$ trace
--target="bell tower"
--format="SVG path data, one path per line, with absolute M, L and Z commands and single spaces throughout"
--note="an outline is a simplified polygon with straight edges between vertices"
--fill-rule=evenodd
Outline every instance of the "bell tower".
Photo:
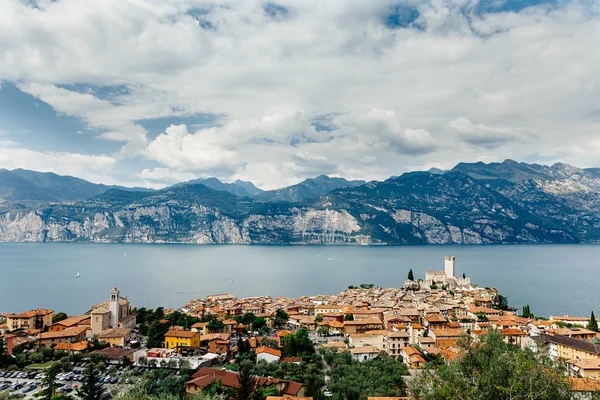
M 117 287 L 115 285 L 110 292 L 109 311 L 110 309 L 110 325 L 113 329 L 118 327 L 118 322 L 120 318 L 120 307 L 119 305 L 120 293 Z
M 446 256 L 445 259 L 445 270 L 446 276 L 449 280 L 455 277 L 455 256 Z

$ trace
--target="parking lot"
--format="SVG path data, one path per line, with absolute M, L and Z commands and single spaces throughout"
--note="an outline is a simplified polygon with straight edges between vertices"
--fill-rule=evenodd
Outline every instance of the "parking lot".
M 27 399 L 34 399 L 33 395 L 42 390 L 41 380 L 45 377 L 43 373 L 38 371 L 0 371 L 0 392 L 6 391 L 10 393 L 11 397 Z M 60 385 L 58 392 L 70 393 L 73 394 L 79 386 L 84 378 L 82 374 L 85 364 L 81 363 L 76 365 L 73 371 L 65 373 L 58 374 L 56 381 Z M 125 378 L 117 376 L 110 376 L 106 373 L 99 378 L 99 382 L 104 385 L 108 393 L 120 383 L 125 384 L 133 384 L 136 380 L 133 378 Z M 114 374 L 117 375 L 123 375 L 123 367 Z

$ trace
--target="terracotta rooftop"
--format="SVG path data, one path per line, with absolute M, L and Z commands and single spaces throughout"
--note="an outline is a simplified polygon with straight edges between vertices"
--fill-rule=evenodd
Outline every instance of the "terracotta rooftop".
M 198 332 L 195 332 L 183 330 L 169 329 L 165 335 L 165 337 L 189 338 L 193 338 L 194 336 L 198 335 Z
M 7 314 L 6 316 L 7 318 L 16 319 L 31 318 L 37 316 L 45 316 L 53 313 L 53 310 L 45 309 L 34 309 L 18 314 Z
M 81 315 L 77 316 L 72 316 L 53 324 L 52 326 L 58 326 L 71 327 L 79 324 L 82 322 L 91 318 L 89 315 Z
M 78 336 L 87 331 L 87 327 L 71 327 L 73 328 L 68 328 L 61 331 L 53 332 L 47 332 L 39 334 L 38 337 L 39 340 L 48 339 L 52 339 L 65 338 L 74 337 Z
M 379 351 L 376 347 L 372 346 L 366 346 L 362 347 L 359 347 L 350 349 L 351 354 L 366 354 L 379 353 Z
M 262 346 L 256 349 L 256 355 L 264 353 L 272 355 L 277 357 L 281 357 L 281 351 L 264 346 Z

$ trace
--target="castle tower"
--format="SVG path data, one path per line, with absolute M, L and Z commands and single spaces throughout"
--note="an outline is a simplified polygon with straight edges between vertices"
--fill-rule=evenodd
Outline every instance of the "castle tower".
M 446 256 L 445 259 L 445 269 L 446 277 L 450 279 L 455 277 L 455 257 L 453 256 Z
M 117 328 L 120 315 L 119 314 L 119 303 L 120 293 L 117 287 L 115 285 L 110 292 L 109 311 L 110 309 L 110 326 L 113 328 Z

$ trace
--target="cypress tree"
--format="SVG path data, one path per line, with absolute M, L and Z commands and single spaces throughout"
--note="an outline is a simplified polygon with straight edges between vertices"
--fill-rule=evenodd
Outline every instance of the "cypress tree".
M 240 385 L 235 396 L 235 400 L 253 400 L 257 399 L 258 395 L 258 383 L 256 379 L 251 375 L 252 364 L 248 362 L 244 362 L 241 369 L 239 374 L 238 379 Z
M 35 397 L 42 400 L 52 400 L 57 390 L 61 386 L 57 382 L 56 377 L 58 373 L 58 364 L 55 364 L 46 369 L 45 373 L 45 377 L 41 381 L 41 386 L 44 388 L 39 392 L 33 395 Z
M 599 331 L 598 324 L 595 318 L 594 312 L 592 311 L 588 325 L 588 329 L 593 330 L 591 331 L 597 332 Z
M 77 391 L 77 396 L 83 400 L 93 400 L 100 399 L 104 393 L 104 389 L 103 385 L 99 381 L 100 373 L 98 368 L 94 363 L 90 363 L 84 370 L 83 375 L 84 379 L 82 382 L 81 387 Z
M 414 277 L 412 269 L 410 269 L 408 273 L 408 280 L 413 281 L 414 281 Z

